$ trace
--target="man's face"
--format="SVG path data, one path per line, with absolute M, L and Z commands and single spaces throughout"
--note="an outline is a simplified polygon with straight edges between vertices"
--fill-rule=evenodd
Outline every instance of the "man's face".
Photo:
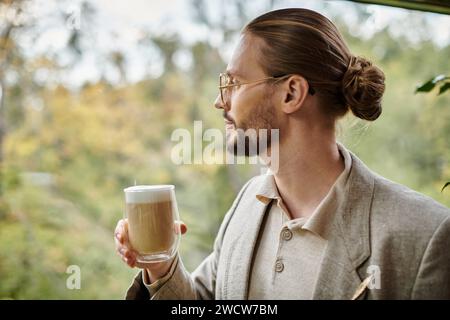
M 259 146 L 260 138 L 259 129 L 268 129 L 267 138 L 267 144 L 262 143 L 270 149 L 270 129 L 279 129 L 276 110 L 273 104 L 272 98 L 272 94 L 275 87 L 269 82 L 266 81 L 227 88 L 228 92 L 225 96 L 225 100 L 223 104 L 219 95 L 216 100 L 215 107 L 223 109 L 226 128 L 227 149 L 235 154 L 239 154 L 238 144 L 245 143 L 245 156 L 254 155 L 249 148 L 249 143 L 254 143 Z M 233 83 L 241 83 L 254 81 L 268 77 L 264 72 L 258 63 L 258 57 L 261 53 L 262 40 L 250 35 L 243 35 L 238 44 L 227 67 L 227 72 L 230 76 Z M 246 138 L 237 131 L 245 130 L 252 129 L 256 130 L 257 136 L 257 140 Z M 258 148 L 257 155 L 265 151 Z

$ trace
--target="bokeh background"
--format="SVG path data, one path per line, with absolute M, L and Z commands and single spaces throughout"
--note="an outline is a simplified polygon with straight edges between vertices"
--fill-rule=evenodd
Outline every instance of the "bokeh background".
M 416 87 L 439 74 L 450 74 L 450 16 L 344 1 L 306 1 L 176 0 L 154 1 L 135 0 L 121 1 L 24 1 L 1 0 L 0 9 L 0 299 L 121 299 L 137 270 L 127 268 L 114 251 L 113 232 L 116 223 L 123 215 L 123 188 L 135 184 L 175 184 L 181 217 L 190 229 L 182 239 L 181 254 L 188 269 L 192 271 L 210 251 L 221 220 L 242 185 L 260 169 L 250 165 L 175 165 L 170 158 L 172 146 L 171 133 L 179 127 L 193 131 L 193 120 L 203 120 L 203 129 L 223 127 L 222 114 L 212 106 L 217 93 L 217 76 L 225 68 L 240 30 L 251 19 L 268 10 L 285 7 L 304 7 L 319 11 L 336 23 L 354 54 L 367 57 L 384 70 L 387 76 L 383 115 L 376 122 L 368 123 L 347 116 L 340 124 L 339 139 L 371 168 L 388 179 L 407 185 L 450 207 L 450 190 L 440 191 L 445 182 L 450 180 L 450 90 L 439 96 L 437 90 L 424 94 L 415 94 Z M 81 289 L 72 291 L 66 287 L 67 269 L 72 264 L 81 268 Z

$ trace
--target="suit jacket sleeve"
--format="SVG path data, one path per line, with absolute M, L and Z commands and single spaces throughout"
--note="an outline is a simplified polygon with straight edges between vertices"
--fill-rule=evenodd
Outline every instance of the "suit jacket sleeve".
M 450 217 L 447 217 L 438 227 L 431 238 L 423 257 L 412 292 L 411 299 L 450 299 Z
M 146 286 L 144 285 L 141 270 L 137 275 L 126 293 L 126 299 L 140 299 L 171 300 L 175 299 L 179 300 L 208 299 L 215 299 L 216 278 L 217 266 L 220 255 L 222 242 L 229 222 L 244 193 L 251 181 L 251 180 L 241 189 L 232 206 L 225 216 L 222 223 L 214 243 L 213 251 L 197 268 L 191 275 L 183 265 L 181 257 L 178 256 L 175 267 L 172 274 L 168 278 L 166 282 L 151 296 Z

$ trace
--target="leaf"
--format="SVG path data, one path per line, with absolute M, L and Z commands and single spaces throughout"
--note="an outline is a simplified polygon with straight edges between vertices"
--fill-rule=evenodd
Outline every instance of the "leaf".
M 450 182 L 446 182 L 442 189 L 441 190 L 442 193 L 443 191 L 446 187 L 450 185 Z
M 416 89 L 415 93 L 420 92 L 429 92 L 432 90 L 433 90 L 437 83 L 438 83 L 445 80 L 450 78 L 442 74 L 431 79 L 417 88 Z
M 435 84 L 441 81 L 446 79 L 447 78 L 446 76 L 441 74 L 441 75 L 436 76 L 435 78 L 431 80 L 434 84 Z
M 440 95 L 449 89 L 450 89 L 450 82 L 448 82 L 446 83 L 440 87 L 440 89 L 438 95 Z
M 435 86 L 435 82 L 434 84 L 432 80 L 429 81 L 417 88 L 416 87 L 415 93 L 420 92 L 428 92 L 432 90 Z

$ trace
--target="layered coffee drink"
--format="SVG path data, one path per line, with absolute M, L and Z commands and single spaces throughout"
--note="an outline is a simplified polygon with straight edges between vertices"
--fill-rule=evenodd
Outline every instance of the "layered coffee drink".
M 139 253 L 138 261 L 143 262 L 154 262 L 163 261 L 171 258 L 177 250 L 180 234 L 177 229 L 179 227 L 178 220 L 178 213 L 174 190 L 174 186 L 170 185 L 157 185 L 153 186 L 136 186 L 125 189 L 126 207 L 126 215 L 128 219 L 128 232 L 130 244 L 133 249 Z

